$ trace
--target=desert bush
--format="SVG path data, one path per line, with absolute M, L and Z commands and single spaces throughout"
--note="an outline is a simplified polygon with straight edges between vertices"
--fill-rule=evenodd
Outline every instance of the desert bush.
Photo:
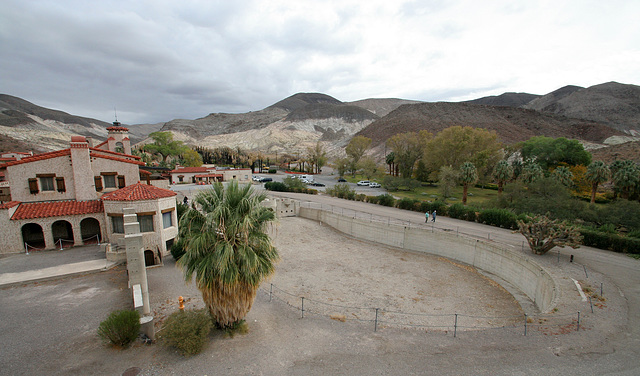
M 126 347 L 138 337 L 140 329 L 140 314 L 136 311 L 124 310 L 112 311 L 107 319 L 101 322 L 98 329 L 98 335 L 104 340 L 116 346 Z
M 163 327 L 162 339 L 165 344 L 176 348 L 182 355 L 187 356 L 198 354 L 204 347 L 207 341 L 212 325 L 211 317 L 204 308 L 199 310 L 188 310 L 175 312 L 169 316 Z
M 245 320 L 239 320 L 239 321 L 232 323 L 231 326 L 227 327 L 224 328 L 225 335 L 230 337 L 232 338 L 237 334 L 244 334 L 248 333 L 249 329 L 248 325 Z
M 449 207 L 447 215 L 452 218 L 455 218 L 470 221 L 476 221 L 476 213 L 477 209 L 473 207 L 466 206 L 461 203 L 455 203 Z
M 388 194 L 377 195 L 379 205 L 390 207 L 394 207 L 395 199 L 392 195 Z
M 407 198 L 402 198 L 396 202 L 396 207 L 400 209 L 409 210 L 413 210 L 414 208 L 414 204 L 419 201 L 418 200 Z
M 364 194 L 356 194 L 355 196 L 355 200 L 358 201 L 364 202 L 367 196 Z
M 264 188 L 268 190 L 274 191 L 285 192 L 287 191 L 287 187 L 284 183 L 280 182 L 270 181 L 272 182 L 267 182 L 264 184 Z
M 340 183 L 332 187 L 327 188 L 325 192 L 331 196 L 346 199 L 354 200 L 356 195 L 355 190 L 351 188 L 345 183 Z
M 366 197 L 365 201 L 369 203 L 376 204 L 378 204 L 379 203 L 378 196 L 366 196 Z
M 518 217 L 511 210 L 505 209 L 485 209 L 480 212 L 478 216 L 478 222 L 483 223 L 494 226 L 511 229 L 517 229 L 517 221 Z

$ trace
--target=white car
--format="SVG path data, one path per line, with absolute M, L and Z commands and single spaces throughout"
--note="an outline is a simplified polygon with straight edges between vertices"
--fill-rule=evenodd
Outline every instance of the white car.
M 368 186 L 370 185 L 370 181 L 366 180 L 361 181 L 357 182 L 357 185 L 360 186 Z
M 382 186 L 379 183 L 375 182 L 371 182 L 369 185 L 370 188 L 379 188 Z

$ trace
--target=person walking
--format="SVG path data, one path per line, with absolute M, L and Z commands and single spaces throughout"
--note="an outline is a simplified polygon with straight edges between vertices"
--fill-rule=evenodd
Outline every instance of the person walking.
M 436 210 L 434 210 L 432 214 L 432 222 L 435 222 L 436 218 Z
M 426 224 L 429 220 L 430 214 L 428 210 L 425 214 L 426 219 L 425 222 Z

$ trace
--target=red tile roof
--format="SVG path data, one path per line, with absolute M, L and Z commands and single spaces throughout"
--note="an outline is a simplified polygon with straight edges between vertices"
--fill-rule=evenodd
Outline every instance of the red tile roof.
M 205 167 L 180 167 L 169 172 L 172 173 L 204 173 L 209 172 L 209 169 L 216 169 L 212 167 L 209 168 Z
M 129 129 L 125 127 L 116 126 L 112 126 L 107 128 L 105 128 L 109 131 L 129 131 Z
M 8 209 L 16 206 L 20 204 L 20 201 L 9 201 L 0 204 L 0 209 Z
M 50 152 L 39 154 L 32 156 L 23 158 L 17 161 L 9 162 L 6 163 L 0 167 L 5 167 L 10 166 L 42 160 L 54 158 L 62 156 L 67 156 L 71 154 L 69 148 L 61 150 Z
M 37 203 L 21 203 L 20 205 L 11 218 L 13 220 L 29 219 L 53 217 L 74 215 L 78 215 L 94 213 L 101 213 L 104 211 L 103 206 L 103 202 L 98 200 L 88 201 L 80 201 L 70 200 L 68 201 L 36 202 Z
M 211 177 L 223 177 L 223 175 L 221 174 L 201 174 L 199 175 L 195 175 L 196 178 Z
M 116 191 L 105 194 L 102 196 L 101 200 L 112 201 L 132 201 L 153 200 L 161 198 L 171 197 L 178 194 L 173 191 L 145 184 L 139 182 L 135 184 L 125 187 Z
M 141 166 L 145 166 L 145 163 L 140 161 L 127 159 L 125 158 L 119 158 L 114 156 L 106 155 L 94 154 L 90 157 L 108 159 L 127 163 L 136 164 Z
M 97 149 L 101 147 L 102 146 L 106 145 L 108 142 L 108 140 L 105 140 L 105 141 L 99 144 L 94 147 L 93 148 L 93 149 Z M 101 150 L 103 150 L 102 148 Z

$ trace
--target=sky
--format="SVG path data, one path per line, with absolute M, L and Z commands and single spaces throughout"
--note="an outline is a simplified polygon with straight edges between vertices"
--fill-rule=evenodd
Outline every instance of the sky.
M 165 0 L 129 1 L 3 0 L 0 9 L 0 92 L 19 97 L 38 105 L 112 123 L 115 111 L 120 122 L 130 124 L 165 122 L 177 118 L 196 119 L 216 112 L 237 113 L 260 110 L 298 92 L 320 92 L 345 102 L 369 98 L 398 98 L 425 101 L 458 101 L 511 92 L 545 94 L 567 85 L 590 86 L 611 81 L 640 85 L 640 0 L 517 1 L 511 0 L 462 1 L 428 0 L 295 0 L 175 1 Z

